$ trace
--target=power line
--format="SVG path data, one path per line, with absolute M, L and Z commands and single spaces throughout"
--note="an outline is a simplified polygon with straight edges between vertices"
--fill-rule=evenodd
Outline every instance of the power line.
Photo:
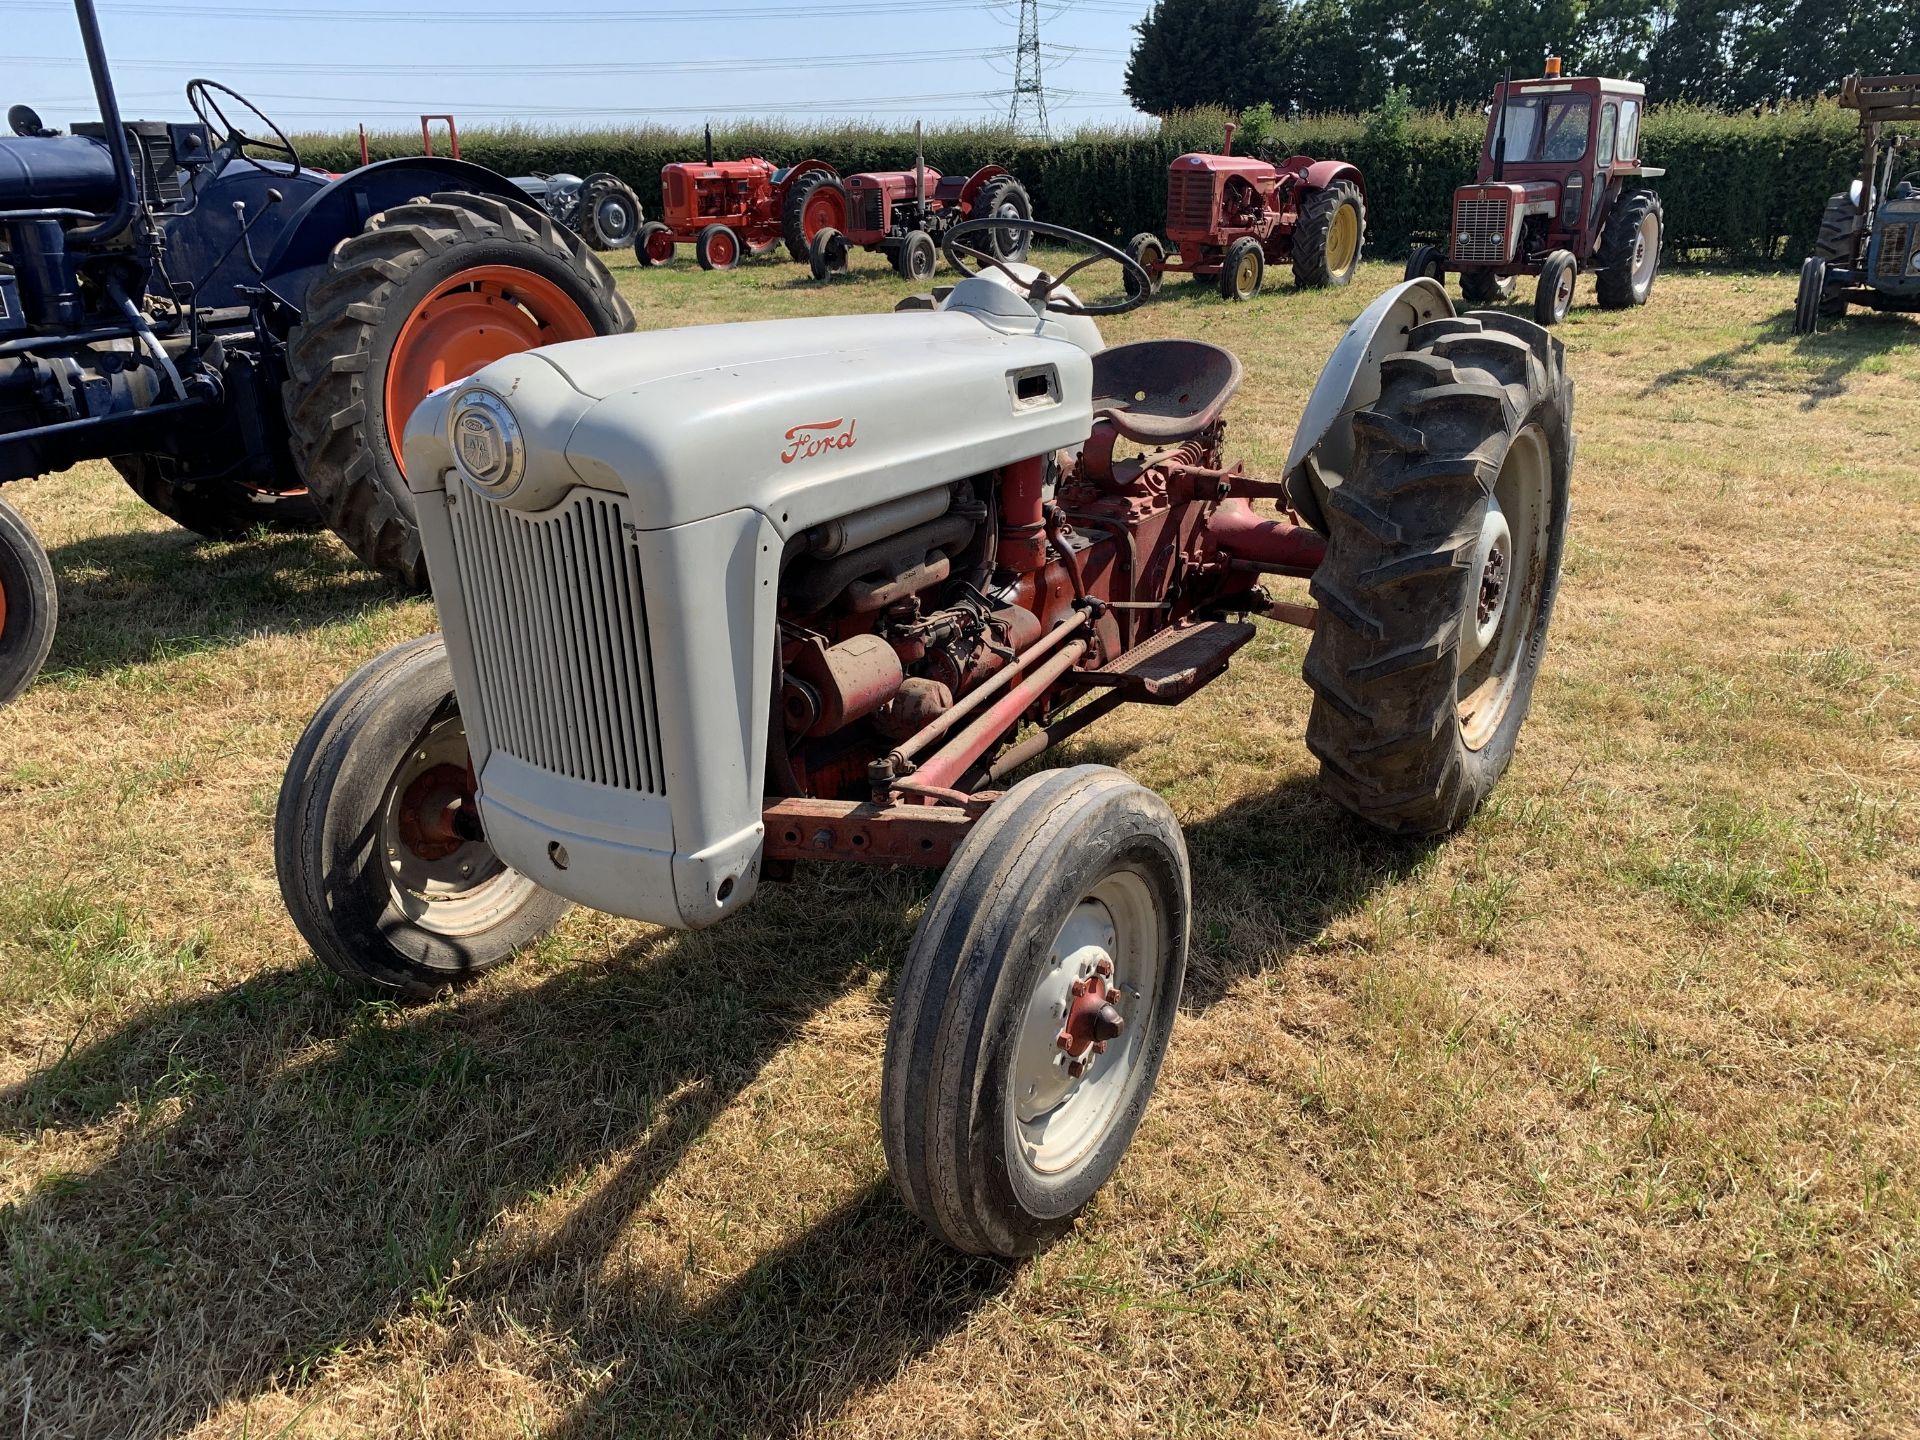
M 897 0 L 831 0 L 824 5 L 744 4 L 673 8 L 621 9 L 490 12 L 461 9 L 458 13 L 368 11 L 331 8 L 276 8 L 266 13 L 275 21 L 304 21 L 359 25 L 385 24 L 482 25 L 618 24 L 707 22 L 717 19 L 830 19 L 899 11 Z M 256 7 L 229 4 L 149 3 L 101 5 L 103 12 L 151 17 L 260 20 L 263 13 Z M 915 0 L 915 11 L 992 11 L 1004 8 L 1005 0 Z M 1140 15 L 1141 5 L 1123 0 L 1076 0 L 1072 8 L 1084 13 Z M 53 10 L 66 8 L 55 0 L 0 0 L 0 10 Z

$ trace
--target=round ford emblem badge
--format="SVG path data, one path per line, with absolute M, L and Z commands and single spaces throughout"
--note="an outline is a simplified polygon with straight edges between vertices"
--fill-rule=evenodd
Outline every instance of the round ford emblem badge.
M 519 427 L 506 403 L 488 390 L 476 389 L 464 396 L 456 407 L 452 422 L 452 443 L 458 466 L 471 483 L 492 495 L 506 495 L 516 488 L 523 472 L 524 452 Z

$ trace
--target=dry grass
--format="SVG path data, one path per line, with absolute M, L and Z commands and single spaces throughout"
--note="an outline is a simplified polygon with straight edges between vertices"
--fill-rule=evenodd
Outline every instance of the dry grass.
M 1648 312 L 1577 311 L 1565 331 L 1580 386 L 1578 508 L 1554 646 L 1515 771 L 1466 833 L 1432 849 L 1381 842 L 1315 795 L 1294 634 L 1271 633 L 1193 706 L 1118 716 L 1071 752 L 1121 764 L 1168 795 L 1187 824 L 1199 881 L 1195 976 L 1164 1084 L 1128 1163 L 1071 1240 L 1022 1268 L 955 1258 L 905 1219 L 885 1181 L 873 1110 L 889 980 L 926 888 L 922 878 L 814 869 L 716 932 L 684 937 L 582 914 L 518 967 L 456 999 L 407 1011 L 355 998 L 305 957 L 274 892 L 268 826 L 283 757 L 323 694 L 367 655 L 433 624 L 430 605 L 393 599 L 324 538 L 202 545 L 142 509 L 101 466 L 9 489 L 52 546 L 68 610 L 47 679 L 4 716 L 0 777 L 0 1436 L 1297 1435 L 1891 1436 L 1920 1434 L 1920 951 L 1916 950 L 1920 495 L 1912 462 L 1920 325 L 1862 317 L 1811 343 L 1788 339 L 1789 278 L 1696 272 L 1665 277 Z M 1248 363 L 1235 447 L 1274 469 L 1320 357 L 1390 270 L 1374 265 L 1348 294 L 1275 293 L 1241 309 L 1179 286 L 1109 335 L 1199 334 L 1233 345 Z M 868 259 L 849 282 L 821 292 L 788 265 L 622 276 L 645 325 L 888 305 L 903 289 Z

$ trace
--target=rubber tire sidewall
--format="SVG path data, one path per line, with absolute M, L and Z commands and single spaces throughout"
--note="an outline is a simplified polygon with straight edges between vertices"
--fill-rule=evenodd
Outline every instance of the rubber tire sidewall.
M 1011 789 L 968 834 L 930 899 L 900 978 L 888 1032 L 883 1077 L 883 1130 L 891 1170 L 905 1200 L 948 1243 L 969 1253 L 1031 1255 L 1062 1234 L 1113 1173 L 1133 1139 L 1164 1062 L 1184 980 L 1191 915 L 1191 869 L 1179 824 L 1162 798 L 1110 767 L 1088 765 L 1039 773 Z M 1073 1171 L 1049 1179 L 1010 1161 L 1009 1071 L 1029 999 L 1055 939 L 1077 902 L 1124 861 L 1143 871 L 1159 899 L 1164 963 L 1153 1017 L 1129 1016 L 1129 1023 L 1151 1025 L 1129 1089 L 1093 1151 Z M 1109 851 L 1096 837 L 1116 830 L 1124 837 Z
M 740 237 L 726 225 L 717 223 L 705 227 L 696 239 L 695 248 L 696 261 L 701 269 L 727 271 L 737 267 L 744 252 Z M 711 246 L 723 233 L 731 237 L 733 246 L 733 258 L 724 265 L 717 263 L 711 256 Z
M 902 278 L 915 283 L 922 283 L 932 278 L 938 267 L 938 249 L 929 233 L 922 230 L 912 230 L 903 237 L 894 255 L 895 272 Z
M 414 927 L 394 902 L 379 841 L 389 784 L 409 748 L 455 704 L 451 669 L 442 636 L 435 634 L 404 644 L 371 660 L 339 687 L 310 721 L 288 762 L 275 814 L 275 861 L 281 892 L 296 926 L 321 960 L 347 979 L 421 1000 L 494 969 L 549 932 L 572 906 L 559 896 L 535 888 L 516 911 L 477 936 L 447 937 Z
M 1127 243 L 1124 252 L 1147 270 L 1150 282 L 1147 292 L 1149 298 L 1159 294 L 1164 278 L 1164 270 L 1146 266 L 1141 257 L 1149 247 L 1158 255 L 1158 263 L 1163 267 L 1167 257 L 1167 248 L 1157 235 L 1150 232 L 1142 232 L 1132 237 Z
M 1238 303 L 1248 302 L 1259 295 L 1264 285 L 1266 266 L 1265 254 L 1258 240 L 1250 236 L 1243 236 L 1230 243 L 1224 253 L 1222 266 L 1217 279 L 1217 287 L 1222 298 Z M 1239 294 L 1235 281 L 1241 256 L 1250 251 L 1259 257 L 1259 265 L 1254 282 L 1246 295 Z
M 1545 260 L 1536 284 L 1536 291 L 1532 309 L 1535 322 L 1551 328 L 1562 323 L 1570 312 L 1578 280 L 1577 264 L 1570 251 L 1553 251 Z M 1558 305 L 1557 290 L 1561 271 L 1570 271 L 1571 275 L 1566 304 Z
M 4 627 L 0 629 L 0 706 L 9 703 L 30 687 L 43 666 L 50 649 L 58 622 L 58 596 L 56 580 L 47 553 L 22 515 L 10 504 L 0 499 L 0 586 L 7 600 Z
M 1460 274 L 1460 287 L 1463 300 L 1476 305 L 1495 305 L 1507 303 L 1511 299 L 1513 282 L 1512 277 L 1495 275 L 1492 271 L 1480 270 L 1463 270 Z

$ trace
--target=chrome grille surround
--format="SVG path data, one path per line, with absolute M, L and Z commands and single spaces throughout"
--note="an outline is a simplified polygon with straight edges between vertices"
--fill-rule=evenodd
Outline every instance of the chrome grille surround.
M 490 748 L 560 776 L 651 796 L 666 795 L 656 696 L 639 562 L 628 532 L 622 497 L 582 488 L 548 511 L 530 515 L 486 499 L 462 480 L 449 479 L 446 501 L 465 606 L 483 728 Z

